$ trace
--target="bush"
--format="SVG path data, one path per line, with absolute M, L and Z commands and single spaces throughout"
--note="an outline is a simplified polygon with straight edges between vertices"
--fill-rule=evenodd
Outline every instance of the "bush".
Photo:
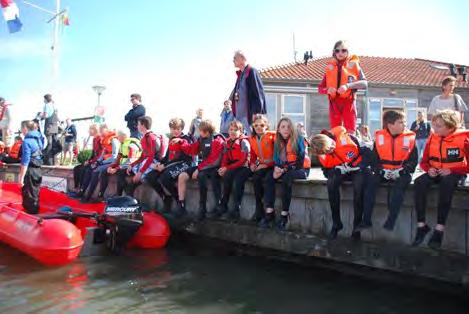
M 88 149 L 80 151 L 77 157 L 77 159 L 80 164 L 85 162 L 87 160 L 91 158 L 92 154 L 92 150 Z

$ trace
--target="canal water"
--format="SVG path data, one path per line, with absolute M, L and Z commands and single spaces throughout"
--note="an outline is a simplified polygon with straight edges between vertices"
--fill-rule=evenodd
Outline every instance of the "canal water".
M 0 245 L 0 313 L 189 313 L 303 313 L 390 314 L 445 313 L 458 314 L 469 313 L 469 306 L 460 298 L 417 289 L 363 280 L 320 269 L 306 268 L 292 264 L 259 257 L 235 256 L 214 248 L 178 244 L 159 251 L 141 251 L 129 252 L 124 256 L 90 257 L 81 259 L 68 266 L 56 268 L 43 267 L 28 257 L 8 247 Z

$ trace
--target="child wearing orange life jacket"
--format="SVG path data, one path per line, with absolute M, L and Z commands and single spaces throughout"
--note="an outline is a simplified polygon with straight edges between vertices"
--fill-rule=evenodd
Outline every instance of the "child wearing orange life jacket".
M 339 126 L 328 131 L 324 130 L 321 134 L 316 135 L 311 138 L 310 142 L 313 154 L 317 155 L 324 174 L 327 179 L 327 184 L 328 196 L 332 214 L 332 219 L 333 223 L 330 233 L 330 238 L 335 240 L 339 231 L 343 229 L 340 212 L 340 186 L 344 180 L 352 181 L 353 187 L 353 200 L 354 214 L 352 238 L 356 239 L 360 239 L 361 233 L 355 229 L 359 226 L 363 212 L 363 190 L 364 176 L 369 165 L 370 155 L 370 149 L 366 145 L 362 144 L 352 135 L 347 133 L 344 127 Z
M 306 179 L 309 173 L 311 162 L 307 153 L 307 147 L 305 138 L 298 134 L 290 118 L 284 117 L 278 121 L 276 138 L 274 146 L 274 168 L 266 174 L 265 189 L 265 199 L 266 211 L 265 216 L 260 223 L 260 227 L 270 227 L 274 221 L 275 186 L 276 181 L 282 179 L 282 210 L 280 218 L 278 222 L 278 228 L 285 231 L 289 218 L 289 209 L 291 201 L 292 185 L 294 179 Z
M 256 114 L 253 119 L 252 128 L 252 134 L 249 138 L 249 141 L 251 149 L 249 161 L 250 169 L 252 172 L 252 182 L 256 200 L 255 212 L 252 220 L 257 223 L 261 221 L 264 216 L 264 205 L 263 201 L 264 195 L 264 185 L 267 174 L 273 170 L 274 164 L 274 146 L 276 135 L 276 131 L 269 131 L 269 124 L 266 116 L 261 114 Z
M 350 55 L 347 44 L 342 40 L 335 43 L 332 55 L 334 57 L 326 64 L 325 74 L 321 82 L 318 87 L 319 94 L 327 94 L 329 101 L 329 108 L 330 128 L 343 125 L 349 134 L 354 134 L 356 127 L 356 100 L 355 93 L 357 89 L 367 89 L 367 81 L 363 72 L 360 66 L 358 57 L 354 55 Z
M 397 218 L 404 198 L 405 192 L 412 179 L 412 175 L 418 163 L 418 152 L 416 144 L 416 137 L 415 133 L 406 129 L 405 114 L 399 111 L 390 110 L 383 114 L 383 119 L 384 129 L 376 131 L 375 137 L 375 141 L 371 159 L 371 168 L 373 173 L 366 178 L 364 197 L 364 210 L 363 219 L 359 227 L 362 228 L 368 228 L 372 226 L 371 217 L 374 206 L 377 189 L 382 181 L 390 184 L 388 192 L 388 217 L 383 227 L 389 231 L 393 230 Z
M 222 177 L 223 185 L 223 193 L 218 210 L 217 215 L 223 215 L 223 218 L 227 220 L 238 221 L 240 217 L 240 213 L 241 203 L 244 192 L 245 181 L 251 176 L 251 172 L 248 163 L 249 162 L 250 146 L 249 142 L 244 135 L 243 125 L 240 121 L 236 120 L 231 122 L 228 130 L 229 136 L 226 142 L 226 150 L 222 158 L 221 166 L 218 170 L 218 174 Z M 228 211 L 228 204 L 231 192 L 233 188 L 234 200 L 234 206 Z
M 426 234 L 431 230 L 426 221 L 427 195 L 431 186 L 434 184 L 439 184 L 439 193 L 437 209 L 437 222 L 432 235 L 428 242 L 428 246 L 436 249 L 441 247 L 447 218 L 451 206 L 453 194 L 456 188 L 458 183 L 465 174 L 469 173 L 469 131 L 457 128 L 460 124 L 458 113 L 452 110 L 444 110 L 433 115 L 432 120 L 432 127 L 434 131 L 428 139 L 420 165 L 421 169 L 426 172 L 415 180 L 415 206 L 417 214 L 417 230 L 413 245 L 418 246 L 424 241 Z
M 21 159 L 21 148 L 23 141 L 24 140 L 20 137 L 22 136 L 17 136 L 15 139 L 14 143 L 10 148 L 5 150 L 6 155 L 4 156 L 3 161 L 3 162 L 7 164 L 12 163 L 19 163 Z

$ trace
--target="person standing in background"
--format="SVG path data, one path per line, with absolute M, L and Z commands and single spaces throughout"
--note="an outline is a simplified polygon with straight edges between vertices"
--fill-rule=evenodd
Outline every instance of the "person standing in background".
M 203 110 L 204 109 L 200 108 L 196 110 L 196 117 L 192 120 L 190 125 L 188 134 L 193 137 L 196 139 L 194 140 L 198 140 L 200 136 L 199 130 L 199 126 L 201 122 L 203 119 Z
M 418 152 L 418 160 L 420 163 L 420 161 L 422 157 L 426 142 L 431 132 L 431 126 L 429 122 L 425 120 L 423 113 L 420 110 L 417 115 L 417 120 L 412 123 L 411 127 L 411 131 L 415 132 L 416 134 L 416 145 Z
M 0 140 L 2 140 L 7 147 L 9 146 L 10 142 L 10 120 L 11 122 L 10 112 L 9 108 L 10 104 L 6 102 L 4 98 L 0 96 L 0 131 L 1 135 Z
M 44 119 L 44 134 L 47 140 L 47 145 L 44 152 L 44 165 L 54 165 L 54 156 L 56 152 L 55 146 L 57 145 L 58 139 L 57 141 L 58 127 L 59 119 L 58 119 L 56 106 L 51 94 L 45 94 L 44 97 L 44 104 L 43 111 L 40 118 Z M 61 151 L 60 149 L 57 153 Z
M 229 129 L 231 122 L 235 120 L 231 107 L 232 103 L 229 99 L 224 102 L 224 107 L 220 115 L 221 120 L 220 125 L 220 133 L 227 138 L 229 137 Z
M 251 130 L 252 118 L 257 114 L 266 114 L 266 104 L 263 84 L 259 73 L 255 68 L 248 64 L 245 55 L 239 50 L 234 53 L 233 62 L 235 67 L 238 68 L 236 84 L 229 98 L 232 103 L 232 111 L 237 120 L 242 123 L 247 135 L 251 135 Z
M 77 133 L 75 125 L 72 122 L 70 118 L 66 118 L 66 128 L 64 134 L 64 142 L 62 159 L 61 164 L 64 165 L 67 159 L 67 155 L 71 156 L 70 157 L 70 164 L 72 164 L 73 160 L 73 149 L 75 144 L 76 146 L 77 137 Z
M 442 111 L 447 109 L 452 110 L 458 112 L 459 117 L 458 117 L 461 122 L 461 125 L 464 129 L 465 125 L 464 118 L 464 113 L 469 110 L 460 95 L 454 93 L 456 82 L 456 78 L 452 76 L 449 76 L 442 80 L 442 94 L 435 96 L 432 100 L 428 110 L 429 119 L 432 120 L 433 115 L 435 115 L 438 111 Z
M 137 124 L 139 118 L 145 116 L 146 112 L 145 107 L 141 104 L 142 98 L 140 94 L 135 93 L 130 96 L 130 100 L 132 104 L 132 107 L 125 116 L 125 120 L 129 129 L 131 138 L 135 138 L 140 139 L 143 137 L 143 134 L 139 133 L 138 129 Z

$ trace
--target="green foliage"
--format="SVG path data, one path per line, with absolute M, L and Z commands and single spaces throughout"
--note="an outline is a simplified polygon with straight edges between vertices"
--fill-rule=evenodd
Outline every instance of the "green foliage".
M 80 151 L 77 157 L 79 163 L 83 163 L 87 160 L 91 158 L 92 154 L 92 150 L 88 149 Z

